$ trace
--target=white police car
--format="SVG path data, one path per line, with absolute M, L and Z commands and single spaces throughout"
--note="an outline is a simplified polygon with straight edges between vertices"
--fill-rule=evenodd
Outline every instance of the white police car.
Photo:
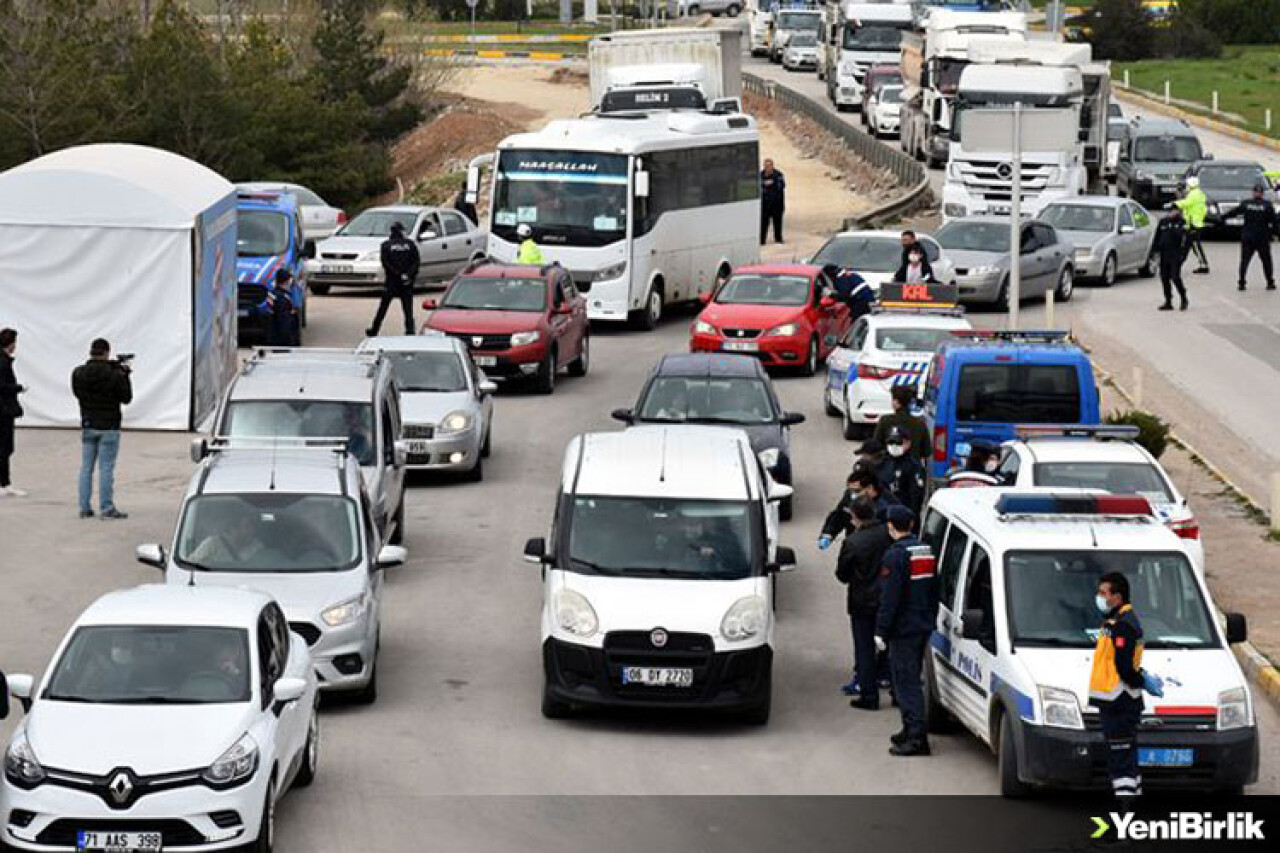
M 938 343 L 972 327 L 959 307 L 913 308 L 877 307 L 869 314 L 858 319 L 827 360 L 827 380 L 824 392 L 824 404 L 827 415 L 842 418 L 844 438 L 852 440 L 861 437 L 883 416 L 892 412 L 891 393 L 895 386 L 917 387 L 927 373 Z
M 1093 600 L 1099 577 L 1106 572 L 1121 571 L 1131 583 L 1133 604 L 1144 631 L 1143 669 L 1164 679 L 1164 697 L 1148 695 L 1137 741 L 1144 786 L 1236 791 L 1256 780 L 1259 766 L 1258 735 L 1250 694 L 1243 674 L 1228 646 L 1247 637 L 1244 616 L 1229 613 L 1222 628 L 1203 577 L 1194 569 L 1186 543 L 1157 520 L 1143 497 L 988 488 L 939 490 L 932 497 L 923 524 L 923 536 L 938 556 L 940 608 L 924 666 L 930 730 L 943 731 L 956 720 L 994 750 L 998 760 L 1001 791 L 1006 796 L 1022 796 L 1035 787 L 1099 788 L 1107 785 L 1106 748 L 1096 711 L 1086 706 L 1092 658 L 1102 619 Z
M 1017 440 L 1004 443 L 998 476 L 1006 486 L 1039 487 L 1099 490 L 1115 494 L 1137 494 L 1148 500 L 1157 518 L 1183 540 L 1197 569 L 1204 572 L 1204 553 L 1198 521 L 1188 502 L 1156 459 L 1136 441 L 1139 432 L 1136 427 L 1124 425 L 1026 425 L 1015 428 Z

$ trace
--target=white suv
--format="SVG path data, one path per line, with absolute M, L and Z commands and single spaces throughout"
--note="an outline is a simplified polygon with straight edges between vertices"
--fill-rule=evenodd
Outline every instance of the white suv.
M 792 490 L 771 480 L 743 432 L 718 426 L 645 426 L 618 433 L 587 434 L 573 439 L 567 449 L 551 540 L 530 539 L 524 557 L 544 567 L 542 630 L 545 681 L 541 711 L 549 718 L 563 717 L 576 705 L 740 711 L 750 723 L 765 724 L 770 716 L 775 573 L 794 568 L 794 552 L 776 545 L 778 505 Z
M 62 643 L 38 691 L 29 675 L 10 676 L 10 693 L 30 708 L 7 745 L 0 799 L 1 847 L 45 851 L 205 851 L 239 849 L 270 853 L 276 803 L 288 788 L 310 785 L 318 768 L 319 732 L 316 710 L 317 684 L 305 643 L 290 632 L 279 606 L 267 595 L 246 590 L 177 586 L 149 586 L 105 595 L 83 613 Z

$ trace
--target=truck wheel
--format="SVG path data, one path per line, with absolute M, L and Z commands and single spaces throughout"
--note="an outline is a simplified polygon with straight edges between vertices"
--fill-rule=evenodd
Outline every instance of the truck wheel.
M 330 291 L 330 285 L 326 284 L 309 284 L 309 290 L 314 294 L 322 296 L 327 295 Z
M 632 313 L 637 327 L 645 331 L 652 331 L 656 329 L 662 315 L 663 307 L 663 292 L 660 286 L 656 283 L 650 287 L 646 295 L 644 308 Z
M 1001 796 L 1012 799 L 1023 798 L 1031 793 L 1031 787 L 1021 781 L 1018 775 L 1018 761 L 1012 721 L 1008 715 L 1004 713 L 1001 720 L 998 750 L 998 759 Z

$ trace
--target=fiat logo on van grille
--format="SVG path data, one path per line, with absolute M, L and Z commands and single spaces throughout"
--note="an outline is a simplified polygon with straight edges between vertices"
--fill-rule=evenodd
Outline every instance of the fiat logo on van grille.
M 654 628 L 650 635 L 651 644 L 656 648 L 662 648 L 666 646 L 669 640 L 669 636 L 666 630 L 662 628 Z

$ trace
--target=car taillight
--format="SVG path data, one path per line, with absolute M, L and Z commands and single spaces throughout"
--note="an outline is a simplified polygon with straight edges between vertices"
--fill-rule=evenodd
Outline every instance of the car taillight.
M 933 452 L 933 458 L 935 462 L 947 463 L 948 459 L 948 449 L 947 432 L 944 427 L 935 427 L 934 431 Z
M 343 210 L 339 210 L 337 216 L 336 224 L 340 226 L 346 224 L 348 221 L 348 216 Z
M 1167 526 L 1179 537 L 1184 539 L 1197 540 L 1200 538 L 1200 528 L 1196 519 L 1194 517 L 1176 521 L 1170 521 Z
M 899 372 L 897 369 L 881 367 L 859 363 L 857 373 L 858 378 L 863 379 L 880 380 L 892 377 Z

